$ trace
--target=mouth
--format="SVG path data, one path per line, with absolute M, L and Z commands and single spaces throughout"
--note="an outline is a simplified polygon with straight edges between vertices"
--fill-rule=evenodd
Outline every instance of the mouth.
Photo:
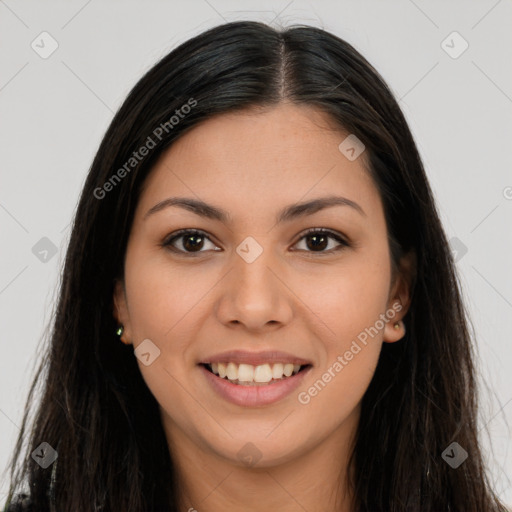
M 273 350 L 266 350 L 255 352 L 244 350 L 232 350 L 210 356 L 198 362 L 198 366 L 205 379 L 206 384 L 219 398 L 236 405 L 244 407 L 261 407 L 269 405 L 291 396 L 294 391 L 312 370 L 313 366 L 312 361 L 297 356 L 291 353 Z
M 259 408 L 273 404 L 293 395 L 294 390 L 298 388 L 313 368 L 313 364 L 298 364 L 296 359 L 294 363 L 286 362 L 279 362 L 263 363 L 259 359 L 258 364 L 252 365 L 247 363 L 217 362 L 204 362 L 198 364 L 207 385 L 219 398 L 232 404 L 243 407 Z
M 208 372 L 232 384 L 240 386 L 267 386 L 287 380 L 292 378 L 298 374 L 306 371 L 313 366 L 310 364 L 276 363 L 267 363 L 258 365 L 244 364 L 239 364 L 231 362 L 217 363 L 200 363 Z

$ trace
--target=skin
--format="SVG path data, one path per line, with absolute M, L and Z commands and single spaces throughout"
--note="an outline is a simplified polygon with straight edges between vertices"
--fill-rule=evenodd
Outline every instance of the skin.
M 398 330 L 392 326 L 408 312 L 412 260 L 404 258 L 393 280 L 386 226 L 381 198 L 365 167 L 364 154 L 350 162 L 337 148 L 347 135 L 324 114 L 310 107 L 282 103 L 276 107 L 220 115 L 198 125 L 179 139 L 162 155 L 147 179 L 137 207 L 126 252 L 124 280 L 116 283 L 113 314 L 124 327 L 122 341 L 136 346 L 148 338 L 162 351 L 149 367 L 137 360 L 142 376 L 158 402 L 171 456 L 179 470 L 182 510 L 300 511 L 353 510 L 351 488 L 343 483 L 348 474 L 347 459 L 357 429 L 361 401 L 374 373 L 382 344 L 400 340 L 405 333 L 402 321 Z M 210 387 L 197 363 L 210 355 L 232 349 L 283 350 L 311 361 L 314 367 L 298 390 L 276 403 L 261 407 L 243 407 L 226 402 Z M 373 325 L 394 304 L 403 307 L 362 349 L 308 404 L 298 403 L 297 394 L 313 385 L 365 329 Z M 287 205 L 330 195 L 344 196 L 361 205 L 365 215 L 348 206 L 336 206 L 281 224 L 274 223 L 277 212 Z M 171 196 L 196 198 L 228 211 L 233 221 L 228 225 L 173 206 L 143 218 L 154 205 Z M 332 238 L 318 250 L 302 233 L 309 228 L 325 228 L 338 233 L 353 244 L 338 251 L 329 251 L 340 244 Z M 208 236 L 201 247 L 190 243 L 190 236 L 175 240 L 174 247 L 190 253 L 174 253 L 161 245 L 175 231 L 187 228 L 202 230 Z M 248 235 L 254 238 L 264 251 L 253 263 L 247 263 L 235 250 Z M 262 456 L 255 466 L 244 465 L 236 454 L 250 441 Z

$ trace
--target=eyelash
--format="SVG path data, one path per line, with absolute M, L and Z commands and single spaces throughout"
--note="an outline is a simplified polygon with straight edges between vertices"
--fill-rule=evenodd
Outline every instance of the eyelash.
M 301 234 L 301 236 L 295 245 L 308 235 L 315 234 L 325 235 L 337 241 L 340 245 L 332 249 L 325 251 L 315 251 L 301 250 L 299 251 L 322 256 L 332 254 L 344 248 L 351 247 L 350 243 L 335 232 L 322 228 L 310 228 Z M 194 257 L 207 251 L 188 252 L 178 249 L 171 244 L 179 238 L 182 238 L 186 235 L 199 235 L 211 241 L 205 232 L 195 229 L 182 229 L 168 236 L 161 245 L 162 246 L 175 253 Z

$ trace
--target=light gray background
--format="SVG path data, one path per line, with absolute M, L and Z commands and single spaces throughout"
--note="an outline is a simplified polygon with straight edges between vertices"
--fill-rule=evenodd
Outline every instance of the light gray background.
M 497 493 L 508 503 L 512 503 L 512 458 L 510 427 L 512 423 L 512 291 L 511 258 L 512 184 L 511 161 L 512 59 L 511 2 L 506 0 L 454 1 L 399 0 L 395 1 L 230 1 L 218 0 L 122 2 L 92 0 L 52 2 L 0 0 L 0 170 L 1 176 L 0 199 L 1 252 L 0 263 L 1 370 L 0 375 L 0 472 L 5 467 L 21 421 L 22 410 L 45 328 L 51 317 L 56 287 L 69 236 L 69 226 L 87 171 L 103 134 L 116 109 L 140 76 L 171 48 L 206 29 L 223 22 L 244 19 L 262 20 L 283 26 L 301 22 L 322 27 L 346 39 L 367 57 L 388 81 L 406 115 L 421 152 L 448 236 L 467 249 L 457 264 L 478 342 L 479 366 L 482 375 L 481 428 L 488 427 L 493 450 L 483 429 L 482 436 Z M 40 35 L 45 30 L 58 42 L 58 49 L 45 60 L 31 48 L 32 41 L 42 46 Z M 43 263 L 31 250 L 42 237 L 49 237 L 58 253 Z M 457 58 L 452 58 L 442 47 L 443 40 L 452 54 L 463 48 L 463 41 L 448 35 L 456 30 L 470 46 Z M 5 498 L 6 480 L 0 484 L 0 503 Z

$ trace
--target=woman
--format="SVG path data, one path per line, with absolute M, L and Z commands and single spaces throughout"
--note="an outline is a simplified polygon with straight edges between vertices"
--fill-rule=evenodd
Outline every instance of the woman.
M 15 452 L 8 510 L 194 511 L 235 510 L 327 511 L 444 511 L 487 512 L 505 510 L 489 486 L 477 437 L 475 383 L 471 342 L 453 260 L 414 141 L 398 105 L 381 77 L 351 45 L 316 27 L 295 27 L 279 32 L 260 22 L 235 22 L 216 27 L 184 43 L 161 60 L 136 85 L 112 121 L 92 165 L 79 202 L 68 250 L 50 346 L 37 375 L 45 384 L 26 452 L 20 458 L 29 402 Z

